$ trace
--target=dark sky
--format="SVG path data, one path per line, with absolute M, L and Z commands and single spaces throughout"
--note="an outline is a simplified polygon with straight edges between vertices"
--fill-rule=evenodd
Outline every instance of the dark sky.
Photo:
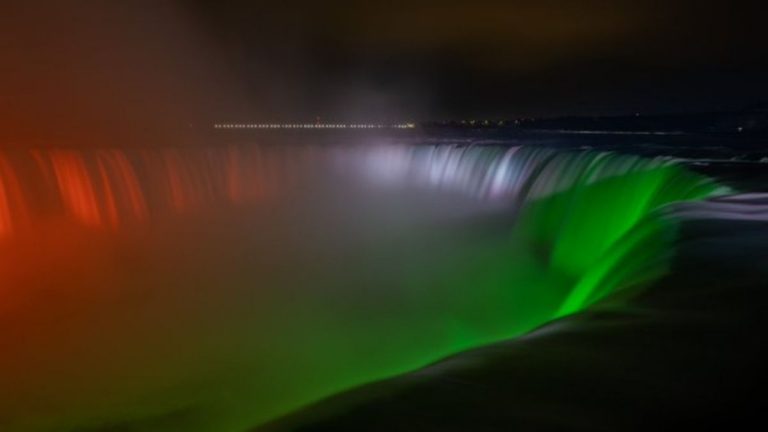
M 192 11 L 246 83 L 249 93 L 266 101 L 284 95 L 286 105 L 275 101 L 274 116 L 382 116 L 449 117 L 688 111 L 700 111 L 733 108 L 765 100 L 768 95 L 767 26 L 760 2 L 650 1 L 587 1 L 543 0 L 533 1 L 449 0 L 318 2 L 223 0 L 187 0 Z
M 759 2 L 649 1 L 615 0 L 606 2 L 553 0 L 524 1 L 452 0 L 313 2 L 241 0 L 3 0 L 0 25 L 0 145 L 58 142 L 84 143 L 192 140 L 199 125 L 208 127 L 215 122 L 265 121 L 304 122 L 319 116 L 328 121 L 389 121 L 493 117 L 649 113 L 734 109 L 768 101 L 768 27 Z M 178 130 L 190 132 L 179 138 Z

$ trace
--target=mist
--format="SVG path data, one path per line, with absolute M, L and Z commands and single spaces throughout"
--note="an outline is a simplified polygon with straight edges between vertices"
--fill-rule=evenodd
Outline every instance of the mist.
M 308 158 L 296 149 L 270 156 L 269 152 L 243 148 L 234 160 L 249 170 L 240 171 L 210 150 L 175 153 L 182 165 L 169 164 L 165 151 L 144 154 L 130 169 L 142 174 L 138 181 L 144 191 L 130 190 L 136 178 L 91 176 L 105 156 L 97 152 L 50 153 L 51 174 L 69 187 L 25 207 L 26 224 L 14 218 L 13 230 L 0 237 L 0 279 L 0 338 L 4 354 L 0 360 L 0 428 L 17 431 L 85 429 L 225 431 L 245 430 L 332 393 L 378 377 L 386 377 L 424 364 L 440 354 L 455 351 L 476 338 L 495 339 L 531 322 L 531 309 L 523 315 L 478 313 L 476 303 L 464 304 L 461 287 L 507 273 L 507 241 L 499 235 L 510 223 L 483 223 L 503 209 L 465 195 L 408 189 L 373 178 L 351 182 L 349 168 L 339 172 L 331 150 L 313 150 Z M 504 290 L 504 284 L 486 283 L 472 294 L 483 304 Z M 23 185 L 45 176 L 16 169 L 15 183 Z M 454 337 L 457 331 L 468 336 L 464 343 Z M 143 206 L 136 206 L 134 196 L 142 196 Z M 495 306 L 508 312 L 509 301 Z M 80 162 L 85 173 L 69 167 Z M 14 167 L 25 167 L 17 155 Z M 6 171 L 2 185 L 11 183 Z
M 675 223 L 656 210 L 670 202 L 707 197 L 722 192 L 716 184 L 669 161 L 596 153 L 470 144 L 428 144 L 361 134 L 292 141 L 279 135 L 223 139 L 211 129 L 214 123 L 326 120 L 388 122 L 453 111 L 451 106 L 433 106 L 450 97 L 432 75 L 445 64 L 420 55 L 436 42 L 419 21 L 431 13 L 428 1 L 390 47 L 391 32 L 371 32 L 336 4 L 326 27 L 306 25 L 321 5 L 294 13 L 290 5 L 277 8 L 276 20 L 255 6 L 238 18 L 253 29 L 247 38 L 225 31 L 231 18 L 204 20 L 206 8 L 197 2 L 143 1 L 4 4 L 0 56 L 0 358 L 0 431 L 240 431 L 257 427 L 350 388 L 412 371 L 452 354 L 522 334 L 550 320 L 579 311 L 613 291 L 645 283 L 665 272 Z M 556 35 L 570 48 L 569 30 L 579 33 L 585 45 L 615 31 L 614 26 L 576 26 Z M 546 65 L 565 50 L 541 40 L 536 25 L 525 29 L 538 41 L 522 53 L 546 44 Z M 448 22 L 439 28 L 454 43 L 460 33 Z M 488 37 L 482 27 L 473 27 L 473 45 Z M 425 68 L 410 75 L 413 57 Z M 489 16 L 484 12 L 474 15 L 474 23 Z M 377 67 L 393 58 L 392 69 Z M 276 30 L 287 37 L 273 40 Z
M 0 24 L 4 28 L 0 51 L 4 63 L 0 71 L 0 145 L 21 147 L 42 146 L 104 147 L 125 145 L 148 146 L 191 144 L 201 141 L 201 135 L 221 113 L 242 111 L 251 105 L 241 87 L 217 53 L 218 49 L 192 14 L 174 1 L 141 1 L 119 2 L 84 1 L 72 2 L 13 2 L 4 4 Z

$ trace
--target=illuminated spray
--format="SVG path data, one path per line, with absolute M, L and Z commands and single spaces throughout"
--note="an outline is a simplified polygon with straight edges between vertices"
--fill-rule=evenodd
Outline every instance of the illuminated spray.
M 39 150 L 0 153 L 0 256 L 4 283 L 0 291 L 0 340 L 24 340 L 28 343 L 7 347 L 0 361 L 0 416 L 7 430 L 34 430 L 120 424 L 172 424 L 188 430 L 243 430 L 345 389 L 419 368 L 444 356 L 524 333 L 559 316 L 577 312 L 613 291 L 651 281 L 663 273 L 674 243 L 675 223 L 662 212 L 666 203 L 698 199 L 722 192 L 716 184 L 668 160 L 588 152 L 560 152 L 546 149 L 467 146 L 385 146 L 363 147 L 245 147 L 138 150 Z

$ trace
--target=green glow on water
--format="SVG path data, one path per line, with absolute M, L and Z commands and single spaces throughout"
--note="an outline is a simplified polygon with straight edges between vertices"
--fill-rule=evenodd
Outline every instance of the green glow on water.
M 677 165 L 634 157 L 605 154 L 587 155 L 588 160 L 580 159 L 567 169 L 579 170 L 580 174 L 567 191 L 531 203 L 524 209 L 522 218 L 516 229 L 526 237 L 529 245 L 543 248 L 549 272 L 561 274 L 573 283 L 555 316 L 561 316 L 581 310 L 598 295 L 605 294 L 637 279 L 646 280 L 651 279 L 662 271 L 674 240 L 675 223 L 658 212 L 666 204 L 679 201 L 702 199 L 718 191 L 719 187 L 712 182 Z M 601 171 L 607 172 L 621 168 L 618 174 L 595 180 Z
M 716 183 L 669 162 L 608 154 L 527 149 L 517 151 L 488 147 L 458 148 L 443 146 L 440 152 L 457 157 L 434 171 L 429 158 L 411 158 L 431 172 L 448 172 L 463 192 L 484 184 L 493 168 L 502 168 L 516 206 L 479 221 L 464 213 L 450 220 L 442 219 L 434 190 L 410 200 L 390 191 L 364 191 L 357 200 L 347 188 L 337 195 L 310 194 L 311 200 L 216 211 L 198 218 L 173 218 L 113 234 L 65 225 L 40 230 L 29 244 L 1 249 L 3 261 L 19 287 L 33 286 L 38 274 L 56 275 L 64 288 L 51 297 L 49 282 L 38 284 L 47 289 L 36 308 L 19 308 L 18 315 L 1 322 L 0 336 L 25 341 L 0 357 L 0 428 L 18 431 L 71 430 L 116 425 L 119 430 L 242 431 L 260 425 L 336 393 L 414 370 L 464 350 L 518 336 L 561 316 L 576 313 L 617 290 L 644 285 L 663 275 L 674 252 L 676 221 L 663 212 L 665 204 L 704 198 L 721 191 Z M 56 248 L 39 248 L 42 239 L 55 239 Z
M 523 165 L 532 162 L 535 166 L 523 189 L 528 195 L 520 199 L 521 207 L 511 231 L 504 235 L 473 236 L 469 241 L 436 238 L 426 247 L 417 247 L 392 262 L 414 263 L 391 269 L 400 282 L 390 280 L 382 285 L 399 284 L 403 298 L 391 304 L 380 302 L 373 309 L 390 309 L 389 313 L 367 309 L 333 315 L 333 326 L 317 342 L 316 351 L 307 351 L 307 358 L 323 353 L 329 367 L 327 381 L 310 372 L 303 383 L 314 380 L 319 387 L 301 389 L 307 400 L 317 399 L 307 394 L 332 394 L 347 388 L 417 369 L 443 357 L 475 347 L 520 335 L 556 318 L 577 312 L 615 290 L 650 282 L 663 274 L 672 255 L 676 231 L 676 221 L 664 215 L 663 206 L 673 202 L 702 199 L 721 190 L 714 182 L 669 162 L 599 153 L 566 153 L 553 155 L 538 151 L 516 155 Z M 346 361 L 346 368 L 336 369 L 339 361 Z M 323 306 L 339 311 L 331 302 Z M 461 230 L 450 235 L 461 239 Z M 290 411 L 288 402 L 280 411 Z

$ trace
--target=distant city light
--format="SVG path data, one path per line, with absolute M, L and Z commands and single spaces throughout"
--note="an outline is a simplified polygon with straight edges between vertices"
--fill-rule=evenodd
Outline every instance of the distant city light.
M 296 124 L 291 123 L 287 124 L 251 123 L 253 124 L 214 124 L 214 129 L 414 129 L 417 125 L 414 123 L 382 124 L 340 124 L 332 123 Z

